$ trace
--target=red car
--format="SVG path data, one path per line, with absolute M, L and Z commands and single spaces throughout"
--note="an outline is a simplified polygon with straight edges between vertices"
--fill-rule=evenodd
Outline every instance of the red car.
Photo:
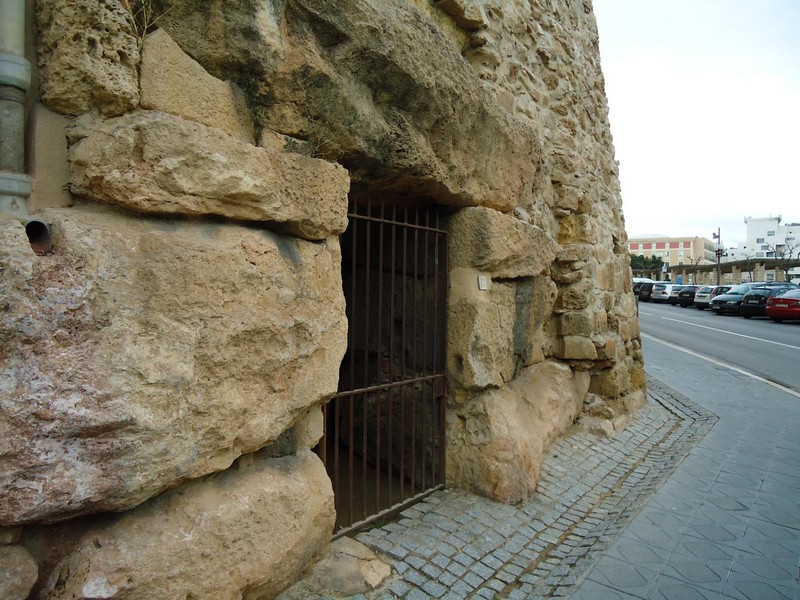
M 800 320 L 800 289 L 791 289 L 780 295 L 768 298 L 766 305 L 766 313 L 773 321 L 778 322 L 785 320 Z

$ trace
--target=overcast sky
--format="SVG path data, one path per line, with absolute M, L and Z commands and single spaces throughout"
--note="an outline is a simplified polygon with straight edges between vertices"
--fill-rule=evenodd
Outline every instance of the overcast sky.
M 658 233 L 670 236 L 696 235 L 709 238 L 720 226 L 724 245 L 745 241 L 745 216 L 760 217 L 782 215 L 785 222 L 800 222 L 800 0 L 593 0 L 600 36 L 601 59 L 609 102 L 611 128 L 620 168 L 624 216 L 629 237 Z

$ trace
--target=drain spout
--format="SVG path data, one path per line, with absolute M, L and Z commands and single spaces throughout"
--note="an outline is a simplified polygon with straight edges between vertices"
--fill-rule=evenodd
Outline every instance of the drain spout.
M 30 88 L 31 78 L 31 65 L 25 58 L 25 0 L 0 0 L 0 212 L 6 212 L 25 223 L 29 221 L 26 201 L 32 190 L 32 179 L 25 174 L 25 121 L 26 95 Z

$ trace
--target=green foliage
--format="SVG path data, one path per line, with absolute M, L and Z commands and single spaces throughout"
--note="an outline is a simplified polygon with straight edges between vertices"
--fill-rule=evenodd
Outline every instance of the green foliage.
M 636 270 L 654 270 L 661 271 L 663 260 L 655 256 L 646 257 L 643 255 L 636 255 L 630 254 L 631 269 Z

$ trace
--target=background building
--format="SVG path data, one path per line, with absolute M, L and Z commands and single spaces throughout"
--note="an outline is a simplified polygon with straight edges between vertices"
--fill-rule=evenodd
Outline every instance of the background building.
M 627 246 L 629 253 L 636 255 L 642 255 L 646 257 L 655 256 L 663 260 L 665 267 L 687 264 L 710 264 L 716 262 L 715 254 L 716 243 L 706 238 L 698 237 L 656 237 L 637 237 L 629 239 Z
M 794 222 L 781 225 L 782 217 L 779 215 L 759 218 L 747 217 L 743 220 L 747 226 L 746 235 L 746 242 L 739 246 L 728 248 L 726 254 L 726 261 L 745 261 L 749 259 L 775 258 L 793 262 L 800 254 L 800 223 Z M 793 281 L 800 279 L 800 266 L 788 269 Z M 767 280 L 775 279 L 775 273 L 773 268 L 765 273 Z

